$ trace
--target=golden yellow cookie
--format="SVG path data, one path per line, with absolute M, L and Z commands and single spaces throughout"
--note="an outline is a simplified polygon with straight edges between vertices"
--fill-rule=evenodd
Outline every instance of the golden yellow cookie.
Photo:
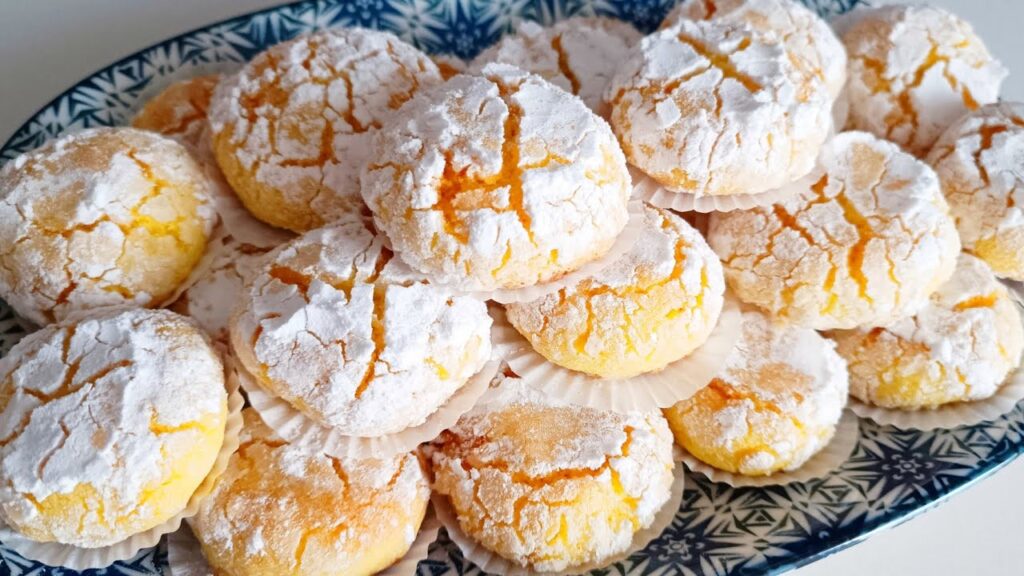
M 207 113 L 214 90 L 222 76 L 214 74 L 192 78 L 173 83 L 148 101 L 132 120 L 132 127 L 159 133 L 173 138 L 207 154 L 208 141 L 208 132 Z
M 197 328 L 183 317 L 164 310 L 133 309 L 99 314 L 81 322 L 49 326 L 22 339 L 0 363 L 0 519 L 32 540 L 90 548 L 107 546 L 157 526 L 181 512 L 212 467 L 223 443 L 227 414 L 223 364 Z
M 847 57 L 844 47 L 828 23 L 805 5 L 795 0 L 684 0 L 671 11 L 662 24 L 662 28 L 672 27 L 681 19 L 698 20 L 715 20 L 747 24 L 761 34 L 771 34 L 780 39 L 794 67 L 806 77 L 823 82 L 831 98 L 836 99 L 842 90 L 846 80 Z
M 359 197 L 358 173 L 368 156 L 370 138 L 390 116 L 420 89 L 442 81 L 436 64 L 418 50 L 386 32 L 357 28 L 332 28 L 273 46 L 253 59 L 240 72 L 219 83 L 209 112 L 216 158 L 227 179 L 248 209 L 258 218 L 275 226 L 302 232 L 365 210 Z
M 421 424 L 486 364 L 490 355 L 490 319 L 483 301 L 429 284 L 409 271 L 360 220 L 346 220 L 309 232 L 280 247 L 252 276 L 240 298 L 231 327 L 232 348 L 245 367 L 263 386 L 318 422 L 350 436 L 381 436 Z
M 704 343 L 717 323 L 723 304 L 724 283 L 721 264 L 702 236 L 680 217 L 666 210 L 645 206 L 644 230 L 630 251 L 613 264 L 592 277 L 533 302 L 506 305 L 508 319 L 538 352 L 556 364 L 601 377 L 625 378 L 660 369 L 690 353 Z
M 435 477 L 434 489 L 448 497 L 461 529 L 488 549 L 520 565 L 539 571 L 561 571 L 589 563 L 599 563 L 629 548 L 635 533 L 651 524 L 660 508 L 668 501 L 673 477 L 671 435 L 663 417 L 655 412 L 624 414 L 577 407 L 547 405 L 528 399 L 529 394 L 504 402 L 495 402 L 475 409 L 433 442 L 430 449 Z M 500 375 L 501 387 L 517 385 L 518 378 Z
M 996 101 L 1007 70 L 993 58 L 967 22 L 942 9 L 928 6 L 884 6 L 856 11 L 849 16 L 851 21 L 841 35 L 849 56 L 848 98 L 849 102 L 849 128 L 866 131 L 895 142 L 914 154 L 923 157 L 946 127 L 968 111 Z
M 529 75 L 506 64 L 489 64 L 480 76 L 461 75 L 419 95 L 400 110 L 374 140 L 372 158 L 361 176 L 362 192 L 376 223 L 406 262 L 438 283 L 474 290 L 524 287 L 554 279 L 606 254 L 628 221 L 627 204 L 632 188 L 624 157 L 608 126 L 579 100 L 536 75 Z
M 201 167 L 179 143 L 155 134 L 129 128 L 98 128 L 67 135 L 6 164 L 0 172 L 0 295 L 19 315 L 41 325 L 65 318 L 69 313 L 114 305 L 157 306 L 167 303 L 201 258 L 216 219 L 209 195 L 209 183 Z
M 793 67 L 783 46 L 776 43 L 775 36 L 762 34 L 746 24 L 715 20 L 696 21 L 682 19 L 674 26 L 647 36 L 623 63 L 606 93 L 612 109 L 610 122 L 630 163 L 670 190 L 702 197 L 761 193 L 789 183 L 811 171 L 816 156 L 831 127 L 831 99 L 819 78 L 808 78 Z
M 998 276 L 1024 282 L 1024 151 L 1024 104 L 1005 102 L 985 106 L 963 117 L 947 129 L 929 154 L 928 161 L 936 170 L 956 224 L 965 250 L 984 260 Z
M 927 306 L 915 315 L 883 328 L 865 328 L 849 331 L 836 331 L 829 335 L 837 341 L 839 353 L 847 359 L 850 371 L 850 394 L 863 402 L 887 408 L 914 410 L 936 408 L 945 404 L 985 399 L 995 394 L 1009 373 L 1019 365 L 1024 344 L 1024 329 L 1019 312 L 1007 291 L 984 262 L 970 255 L 961 254 L 954 276 L 932 296 Z
M 203 501 L 198 515 L 189 522 L 214 573 L 224 576 L 320 576 L 325 575 L 368 576 L 385 569 L 406 554 L 422 522 L 431 491 L 417 455 L 410 453 L 388 460 L 336 459 L 291 445 L 274 436 L 251 408 L 243 412 L 245 426 L 239 451 L 231 457 L 227 470 L 218 480 L 211 495 Z
M 505 63 L 542 77 L 559 87 L 580 97 L 589 108 L 606 117 L 609 110 L 603 99 L 604 92 L 619 65 L 642 36 L 633 26 L 624 21 L 607 17 L 575 16 L 556 22 L 553 26 L 544 27 L 533 21 L 523 20 L 516 27 L 515 33 L 506 35 L 495 44 L 476 57 L 469 66 L 469 72 L 479 74 L 486 64 L 493 62 Z
M 718 376 L 697 394 L 665 411 L 676 441 L 693 456 L 721 470 L 752 476 L 760 476 L 798 468 L 831 441 L 846 404 L 848 381 L 845 363 L 835 350 L 835 345 L 812 330 L 775 324 L 761 312 L 745 311 L 743 315 L 741 336 Z
M 837 135 L 823 148 L 816 171 L 797 184 L 797 194 L 775 205 L 712 215 L 709 226 L 708 241 L 723 262 L 726 279 L 741 300 L 757 306 L 782 320 L 817 329 L 849 328 L 884 324 L 912 315 L 926 304 L 928 296 L 951 276 L 961 244 L 934 171 L 893 144 L 862 132 L 847 132 Z

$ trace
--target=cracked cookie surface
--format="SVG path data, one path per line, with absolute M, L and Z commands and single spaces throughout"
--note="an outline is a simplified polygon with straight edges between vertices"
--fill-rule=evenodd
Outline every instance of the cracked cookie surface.
M 832 440 L 846 403 L 848 387 L 847 369 L 834 344 L 810 329 L 778 325 L 759 311 L 745 311 L 743 315 L 741 336 L 719 375 L 705 388 L 692 397 L 666 410 L 665 414 L 679 444 L 695 457 L 717 468 L 734 473 L 757 476 L 797 469 Z
M 594 276 L 533 302 L 506 305 L 508 319 L 537 351 L 556 364 L 598 376 L 624 378 L 659 369 L 685 356 L 704 343 L 717 323 L 723 304 L 724 282 L 721 264 L 702 236 L 680 217 L 669 211 L 645 206 L 644 230 L 630 252 Z
M 791 63 L 783 47 L 744 23 L 682 20 L 672 27 L 645 37 L 620 68 L 606 94 L 612 109 L 610 121 L 630 162 L 669 190 L 701 196 L 760 193 L 779 187 L 808 173 L 831 126 L 831 101 L 819 79 L 803 77 Z
M 67 135 L 8 163 L 0 172 L 0 293 L 19 315 L 41 325 L 63 319 L 70 313 L 115 305 L 156 306 L 164 304 L 185 281 L 204 252 L 216 218 L 209 195 L 209 183 L 199 164 L 194 161 L 182 145 L 156 134 L 128 128 L 98 128 Z
M 1024 282 L 1024 167 L 1024 104 L 1004 102 L 985 106 L 965 116 L 949 127 L 929 153 L 928 161 L 937 171 L 965 250 L 984 260 L 998 276 Z
M 538 77 L 501 64 L 485 66 L 482 77 L 461 75 L 416 97 L 375 137 L 373 158 L 362 174 L 362 192 L 377 225 L 389 237 L 396 251 L 414 268 L 443 284 L 480 290 L 529 286 L 556 278 L 606 254 L 626 224 L 631 182 L 621 150 L 607 125 L 576 98 Z
M 479 74 L 486 65 L 492 62 L 501 62 L 538 75 L 566 91 L 579 96 L 590 109 L 607 118 L 609 110 L 603 99 L 604 92 L 620 63 L 624 60 L 632 46 L 643 36 L 629 23 L 614 18 L 577 16 L 558 21 L 552 26 L 544 27 L 532 21 L 523 21 L 517 25 L 515 33 L 504 36 L 493 46 L 484 51 L 473 60 L 468 69 L 470 73 Z
M 245 423 L 239 449 L 231 458 L 227 469 L 190 523 L 211 566 L 224 573 L 257 576 L 344 574 L 354 576 L 370 576 L 392 564 L 408 551 L 426 512 L 430 489 L 416 454 L 408 453 L 389 460 L 360 460 L 333 458 L 322 454 L 314 454 L 278 439 L 251 408 L 242 412 Z
M 698 20 L 718 20 L 736 23 L 746 23 L 759 33 L 774 35 L 782 43 L 792 64 L 806 78 L 823 82 L 832 100 L 838 97 L 845 84 L 847 59 L 845 49 L 827 22 L 807 7 L 795 0 L 684 0 L 671 11 L 662 24 L 663 28 L 671 27 L 681 19 Z
M 829 333 L 850 366 L 850 394 L 865 403 L 893 409 L 930 409 L 951 403 L 985 399 L 995 394 L 1009 373 L 1019 365 L 1024 342 L 1024 330 L 1019 312 L 1007 291 L 984 262 L 967 254 L 961 254 L 953 277 L 931 296 L 928 305 L 915 315 L 883 328 L 869 328 Z
M 222 76 L 215 74 L 196 77 L 176 82 L 148 100 L 132 121 L 132 127 L 159 133 L 175 139 L 206 155 L 210 155 L 207 115 L 213 93 Z
M 959 238 L 934 172 L 928 166 L 891 144 L 861 131 L 838 134 L 822 150 L 819 169 L 800 182 L 796 196 L 771 206 L 711 216 L 708 241 L 723 262 L 726 279 L 741 300 L 760 307 L 781 320 L 818 329 L 848 328 L 886 324 L 913 314 L 927 303 L 929 295 L 951 276 L 960 247 Z
M 852 23 L 841 35 L 849 56 L 849 128 L 867 131 L 896 143 L 917 156 L 924 156 L 945 128 L 967 112 L 996 101 L 1007 70 L 993 58 L 967 22 L 942 9 L 923 6 L 885 6 L 858 11 L 851 15 Z
M 231 325 L 232 347 L 247 369 L 261 384 L 314 420 L 352 436 L 376 436 L 392 433 L 420 424 L 468 381 L 490 359 L 490 320 L 484 302 L 468 296 L 458 296 L 430 284 L 404 266 L 359 219 L 342 221 L 307 233 L 281 247 L 253 278 Z
M 301 233 L 349 214 L 358 214 L 365 209 L 359 197 L 358 173 L 368 155 L 370 139 L 386 118 L 395 112 L 421 88 L 441 82 L 440 71 L 428 57 L 390 33 L 354 28 L 322 31 L 274 46 L 256 57 L 238 73 L 220 82 L 209 112 L 216 158 L 228 181 L 251 212 L 264 222 Z
M 623 414 L 573 406 L 551 406 L 517 398 L 509 402 L 478 407 L 432 443 L 430 449 L 437 491 L 448 497 L 463 531 L 497 554 L 538 571 L 560 571 L 608 558 L 629 548 L 634 534 L 652 523 L 655 515 L 669 498 L 674 469 L 670 433 L 663 417 L 656 412 Z M 514 376 L 502 375 L 498 379 L 518 381 Z
M 181 511 L 213 465 L 223 441 L 228 411 L 222 362 L 196 327 L 186 319 L 167 311 L 134 309 L 102 314 L 77 323 L 51 325 L 24 338 L 0 362 L 0 511 L 5 522 L 32 540 L 88 547 L 107 546 L 159 525 Z

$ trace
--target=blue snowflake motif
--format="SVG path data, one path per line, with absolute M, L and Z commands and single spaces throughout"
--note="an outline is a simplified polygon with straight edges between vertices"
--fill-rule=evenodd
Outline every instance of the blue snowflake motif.
M 1008 462 L 1024 449 L 1024 407 L 1020 406 L 1005 416 L 976 425 L 930 432 L 904 431 L 862 420 L 857 448 L 839 470 L 812 482 L 773 487 L 735 489 L 689 473 L 683 502 L 669 528 L 646 549 L 617 564 L 594 573 L 599 575 L 690 576 L 776 573 L 811 560 L 923 508 Z M 93 126 L 122 124 L 147 96 L 174 80 L 214 70 L 229 71 L 271 45 L 314 30 L 334 26 L 363 26 L 390 30 L 430 52 L 470 58 L 526 17 L 548 23 L 576 14 L 600 14 L 628 20 L 647 32 L 657 26 L 674 3 L 670 0 L 352 0 L 306 0 L 201 29 L 147 49 L 92 75 L 56 98 L 25 123 L 0 150 L 0 164 L 63 133 Z M 443 531 L 418 569 L 420 576 L 473 575 L 482 573 L 463 556 Z M 162 545 L 104 570 L 84 572 L 90 576 L 149 576 L 166 572 L 166 552 Z M 71 575 L 72 571 L 51 569 L 21 557 L 0 543 L 0 576 Z M 8 350 L 30 330 L 0 301 L 0 352 Z M 848 11 L 860 0 L 803 0 L 824 16 Z

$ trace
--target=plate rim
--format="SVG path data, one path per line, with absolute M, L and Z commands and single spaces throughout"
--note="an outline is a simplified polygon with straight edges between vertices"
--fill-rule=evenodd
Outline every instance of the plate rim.
M 945 491 L 927 503 L 907 512 L 893 511 L 881 516 L 877 521 L 865 523 L 866 529 L 845 541 L 836 542 L 837 538 L 830 536 L 822 549 L 807 555 L 794 554 L 778 557 L 778 562 L 770 559 L 751 567 L 742 565 L 735 569 L 735 574 L 781 574 L 810 564 L 855 546 L 884 532 L 916 518 L 944 504 L 962 492 L 975 486 L 1004 468 L 1024 454 L 1024 439 L 1012 444 L 1013 448 L 1005 451 L 993 458 L 986 458 L 984 466 L 973 469 L 969 477 L 953 488 Z M 202 33 L 209 33 L 216 27 L 228 26 L 262 16 L 323 4 L 326 0 L 293 0 L 276 5 L 241 13 L 204 24 L 154 42 L 127 53 L 108 64 L 97 67 L 61 91 L 38 107 L 7 136 L 0 147 L 0 152 L 10 149 L 17 136 L 30 129 L 43 113 L 77 90 L 86 87 L 96 77 L 116 70 L 145 54 Z M 0 156 L 0 168 L 12 159 Z M 983 421 L 972 426 L 980 426 L 993 421 Z M 0 558 L 0 568 L 6 563 Z M 1017 369 L 1024 370 L 1024 366 Z

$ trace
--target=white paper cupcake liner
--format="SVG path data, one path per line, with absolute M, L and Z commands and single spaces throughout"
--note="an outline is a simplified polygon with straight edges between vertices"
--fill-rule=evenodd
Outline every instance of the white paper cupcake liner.
M 0 541 L 24 557 L 50 566 L 58 566 L 78 571 L 109 566 L 115 562 L 132 558 L 142 549 L 156 546 L 163 535 L 177 531 L 184 520 L 196 514 L 203 499 L 210 494 L 216 481 L 226 469 L 230 458 L 239 446 L 239 436 L 243 424 L 241 412 L 245 402 L 238 388 L 239 381 L 228 367 L 227 386 L 228 390 L 227 413 L 224 441 L 211 470 L 189 500 L 186 508 L 162 524 L 109 546 L 97 548 L 85 548 L 52 542 L 43 543 L 30 540 L 0 522 Z
M 458 521 L 447 497 L 434 492 L 431 497 L 434 509 L 441 524 L 446 530 L 449 537 L 458 547 L 466 559 L 474 564 L 484 572 L 501 576 L 527 576 L 539 574 L 547 576 L 565 576 L 579 574 L 602 568 L 623 560 L 643 549 L 654 540 L 659 537 L 672 522 L 682 502 L 685 482 L 685 475 L 681 466 L 677 464 L 674 469 L 670 497 L 656 515 L 651 526 L 636 533 L 630 546 L 627 550 L 598 563 L 587 564 L 560 572 L 540 572 L 525 568 L 496 554 L 464 533 L 459 526 Z
M 493 344 L 508 365 L 523 381 L 547 395 L 572 404 L 621 412 L 644 411 L 666 408 L 690 397 L 708 384 L 720 370 L 739 337 L 741 326 L 741 316 L 738 304 L 727 295 L 717 325 L 705 343 L 691 354 L 659 371 L 643 374 L 627 379 L 604 379 L 556 365 L 534 350 L 528 341 L 508 322 L 504 310 L 494 306 L 491 311 L 495 326 Z
M 169 535 L 167 540 L 169 576 L 214 576 L 211 568 L 202 553 L 200 545 L 187 522 L 182 524 L 179 530 Z
M 213 571 L 204 557 L 199 544 L 186 522 L 177 532 L 168 535 L 168 562 L 170 576 L 214 576 Z M 377 576 L 415 576 L 420 562 L 428 557 L 429 547 L 436 539 L 440 524 L 432 510 L 429 506 L 416 538 L 407 553 L 398 561 L 386 569 L 378 573 Z
M 761 487 L 808 481 L 821 478 L 840 467 L 854 451 L 859 435 L 859 420 L 852 412 L 844 410 L 833 437 L 830 442 L 798 469 L 786 472 L 778 472 L 768 476 L 747 476 L 720 470 L 699 460 L 677 445 L 677 457 L 691 472 L 700 473 L 712 481 L 724 483 L 734 487 Z
M 642 232 L 645 223 L 643 203 L 634 197 L 628 204 L 629 219 L 611 247 L 601 258 L 591 261 L 572 271 L 556 279 L 535 285 L 512 289 L 484 290 L 472 285 L 464 286 L 444 285 L 448 289 L 458 294 L 472 296 L 484 300 L 491 300 L 503 304 L 529 302 L 553 293 L 565 287 L 571 286 L 600 272 L 618 260 L 632 249 Z M 431 279 L 432 282 L 440 285 L 444 284 Z
M 850 106 L 848 91 L 844 89 L 839 95 L 833 103 L 832 112 L 833 127 L 831 133 L 834 137 L 835 134 L 843 131 L 848 121 Z
M 382 458 L 412 451 L 422 443 L 432 440 L 444 430 L 454 425 L 462 415 L 470 410 L 487 390 L 500 365 L 499 361 L 490 361 L 438 409 L 421 424 L 396 433 L 377 437 L 362 437 L 345 435 L 306 416 L 286 401 L 264 389 L 252 375 L 247 373 L 237 361 L 242 386 L 252 407 L 259 413 L 262 420 L 280 437 L 288 442 L 312 447 L 330 456 L 342 458 Z
M 725 212 L 749 209 L 756 207 L 770 205 L 780 201 L 794 194 L 795 188 L 787 186 L 756 194 L 737 194 L 713 196 L 698 196 L 690 193 L 671 191 L 636 168 L 631 168 L 634 186 L 633 196 L 657 207 L 685 212 L 694 211 L 703 213 L 714 212 Z
M 884 408 L 867 404 L 851 397 L 848 406 L 858 416 L 872 420 L 878 424 L 892 426 L 900 429 L 921 430 L 948 429 L 977 424 L 981 422 L 992 420 L 1011 412 L 1024 397 L 1024 370 L 1017 368 L 1008 378 L 995 394 L 989 398 L 968 402 L 960 402 L 928 410 L 900 410 Z

